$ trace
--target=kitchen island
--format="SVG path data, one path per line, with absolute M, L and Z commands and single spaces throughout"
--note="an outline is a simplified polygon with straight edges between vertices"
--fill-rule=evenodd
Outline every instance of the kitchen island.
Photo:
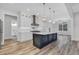
M 42 48 L 52 42 L 56 41 L 57 39 L 57 33 L 53 33 L 49 32 L 48 33 L 44 33 L 38 32 L 40 33 L 33 33 L 33 45 L 36 47 L 41 49 Z

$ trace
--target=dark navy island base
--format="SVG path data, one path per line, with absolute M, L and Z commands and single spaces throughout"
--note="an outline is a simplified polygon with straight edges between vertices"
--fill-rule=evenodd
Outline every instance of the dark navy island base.
M 53 42 L 57 40 L 57 33 L 54 33 L 50 34 L 44 34 L 46 35 L 38 34 L 33 34 L 33 45 L 38 48 L 40 49 L 52 42 Z

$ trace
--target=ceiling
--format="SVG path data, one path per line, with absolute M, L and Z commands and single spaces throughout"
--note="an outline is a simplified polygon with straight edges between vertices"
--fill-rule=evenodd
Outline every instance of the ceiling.
M 43 4 L 41 3 L 0 3 L 0 9 L 8 10 L 17 11 L 21 11 L 25 10 L 29 8 L 30 9 L 34 9 L 32 8 L 36 9 L 41 7 L 42 8 L 43 8 Z M 54 9 L 55 8 L 57 8 L 62 4 L 64 3 L 47 3 L 46 2 L 45 7 L 50 8 L 50 7 Z M 61 8 L 61 7 L 60 6 L 60 8 Z
M 30 10 L 32 13 L 34 11 L 41 14 L 44 12 L 43 9 L 44 7 L 42 3 L 0 3 L 0 9 L 3 10 L 8 10 L 18 12 L 19 12 L 23 11 L 21 12 L 25 11 Z M 45 10 L 47 15 L 51 14 L 49 13 L 49 8 L 51 8 L 51 13 L 54 11 L 55 11 L 56 18 L 69 18 L 69 16 L 66 8 L 64 3 L 46 3 L 45 6 Z M 27 12 L 23 12 L 25 13 Z M 72 5 L 73 7 L 73 4 Z M 53 17 L 53 14 L 52 15 Z
M 72 6 L 73 13 L 75 13 L 79 12 L 79 3 L 70 3 L 71 8 Z
M 41 3 L 0 3 L 0 9 L 8 10 L 17 11 L 17 12 L 20 11 L 26 10 L 27 8 L 31 8 L 29 9 L 33 8 L 35 9 L 36 8 L 43 7 L 43 4 Z M 79 12 L 79 3 L 69 3 L 73 10 L 73 12 Z M 60 3 L 48 3 L 45 5 L 49 8 L 50 7 L 54 7 L 59 6 Z
M 49 8 L 52 8 L 51 13 L 54 11 L 55 11 L 55 17 L 56 19 L 60 19 L 64 20 L 65 19 L 69 19 L 73 13 L 78 13 L 79 11 L 79 3 L 46 3 L 45 6 L 46 15 L 48 15 L 49 17 L 49 15 L 53 18 L 54 15 L 52 15 L 54 14 L 50 15 L 49 10 Z M 31 10 L 30 11 L 30 13 L 35 12 L 38 14 L 41 13 L 39 14 L 43 14 L 44 13 L 43 9 L 44 7 L 42 3 L 0 3 L 0 10 L 5 10 L 12 11 L 17 13 L 20 12 L 24 12 L 26 15 L 27 11 Z M 68 6 L 65 5 L 68 4 Z M 71 7 L 68 7 L 69 6 Z M 66 8 L 67 7 L 69 8 Z M 70 11 L 70 9 L 71 9 L 71 10 Z M 71 11 L 72 11 L 72 12 L 71 13 Z
M 26 3 L 28 4 L 23 3 L 19 4 L 21 3 L 16 4 L 18 3 L 1 3 L 0 6 L 1 9 L 6 10 L 17 11 L 17 12 L 20 11 L 26 10 L 27 8 L 35 6 L 35 7 L 40 4 L 30 4 Z

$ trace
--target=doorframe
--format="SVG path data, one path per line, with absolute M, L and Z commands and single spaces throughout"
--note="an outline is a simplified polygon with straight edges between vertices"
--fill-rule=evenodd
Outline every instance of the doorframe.
M 3 13 L 3 35 L 2 44 L 0 45 L 4 45 L 4 40 L 5 42 L 4 35 L 4 31 L 5 27 L 4 22 L 5 24 L 4 20 L 5 22 L 5 15 L 16 16 L 17 17 L 17 21 L 18 21 L 18 15 L 10 14 L 5 13 L 4 15 Z M 18 23 L 19 22 L 17 22 L 17 23 Z M 18 27 L 18 24 L 17 25 Z

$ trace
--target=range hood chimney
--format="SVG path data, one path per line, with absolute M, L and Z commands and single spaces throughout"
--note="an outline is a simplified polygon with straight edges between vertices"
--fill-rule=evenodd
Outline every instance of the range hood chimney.
M 36 23 L 36 15 L 32 15 L 33 19 L 33 23 L 30 25 L 34 26 L 38 26 L 40 25 Z

